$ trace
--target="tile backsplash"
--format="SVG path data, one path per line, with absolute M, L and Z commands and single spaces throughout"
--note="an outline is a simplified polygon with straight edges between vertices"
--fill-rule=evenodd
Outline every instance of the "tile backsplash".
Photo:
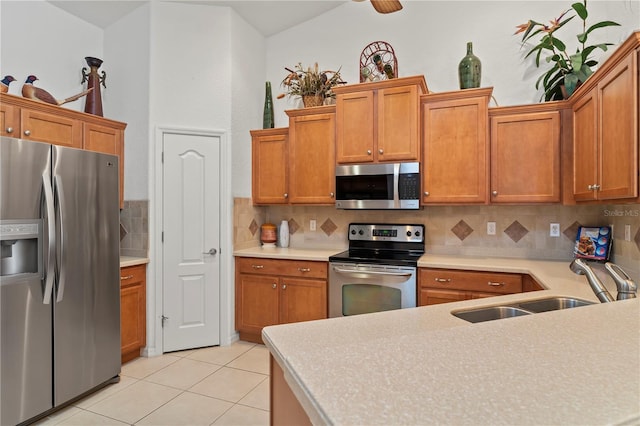
M 123 256 L 148 257 L 148 252 L 149 231 L 148 226 L 148 214 L 149 204 L 148 200 L 125 200 L 123 209 L 120 212 L 120 254 Z
M 290 221 L 290 247 L 334 248 L 338 249 L 347 248 L 347 225 L 353 222 L 420 223 L 426 226 L 426 252 L 436 254 L 455 254 L 477 256 L 565 260 L 573 259 L 573 248 L 578 226 L 593 226 L 614 225 L 612 260 L 619 264 L 636 279 L 640 276 L 640 204 L 572 206 L 550 205 L 498 206 L 429 206 L 417 211 L 360 211 L 338 210 L 331 206 L 277 206 L 259 207 L 253 206 L 250 198 L 235 198 L 234 203 L 234 248 L 239 249 L 260 245 L 260 224 L 268 222 L 278 225 L 283 219 Z M 550 223 L 558 223 L 560 227 L 560 237 L 549 237 Z M 495 222 L 496 235 L 487 235 L 487 222 Z M 625 225 L 630 225 L 630 241 L 625 241 Z M 316 231 L 309 230 L 311 220 L 316 220 Z

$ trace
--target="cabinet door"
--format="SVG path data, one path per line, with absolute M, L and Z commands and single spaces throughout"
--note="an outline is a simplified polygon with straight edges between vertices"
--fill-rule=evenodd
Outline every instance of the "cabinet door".
M 417 86 L 412 85 L 377 90 L 377 142 L 375 155 L 378 161 L 418 161 L 420 152 L 419 147 L 420 140 L 419 129 L 419 102 Z
M 280 323 L 288 323 L 312 320 L 323 319 L 327 318 L 327 280 L 321 280 L 311 279 L 281 278 L 280 301 Z
M 324 114 L 301 115 L 290 118 L 289 134 L 290 160 L 289 194 L 290 204 L 334 204 L 335 168 L 335 113 L 322 113 Z
M 124 163 L 123 148 L 124 132 L 120 129 L 89 123 L 84 123 L 83 128 L 83 148 L 86 150 L 110 154 L 118 156 L 119 172 L 119 181 L 120 207 L 123 208 L 124 176 Z
M 374 143 L 374 98 L 373 91 L 362 91 L 351 93 L 336 95 L 336 162 L 341 163 L 358 163 L 371 162 L 375 159 L 373 155 Z
M 423 130 L 424 146 L 422 174 L 423 178 L 423 203 L 483 203 L 487 202 L 488 184 L 488 147 L 487 124 L 487 102 L 485 97 L 448 101 L 428 102 L 423 105 Z
M 599 127 L 598 148 L 600 162 L 598 166 L 599 179 L 598 200 L 609 200 L 638 197 L 638 74 L 635 54 L 631 54 L 606 75 L 597 87 L 598 92 L 599 118 L 598 123 Z
M 469 299 L 466 292 L 455 290 L 446 290 L 427 288 L 421 288 L 419 295 L 419 306 L 422 306 L 461 301 Z
M 278 306 L 279 292 L 278 285 L 279 281 L 277 276 L 268 276 L 254 275 L 239 273 L 236 279 L 236 329 L 242 332 L 259 336 L 263 327 L 278 324 L 279 320 L 278 315 Z
M 560 172 L 560 112 L 525 113 L 515 115 L 491 117 L 491 203 L 547 203 L 560 202 L 561 177 Z
M 20 117 L 19 112 L 20 114 L 19 108 L 8 104 L 4 102 L 0 102 L 0 135 L 3 136 L 16 137 L 20 137 L 19 130 L 20 132 L 20 127 L 19 123 Z
M 573 107 L 573 196 L 576 201 L 596 200 L 596 192 L 591 188 L 598 182 L 597 171 L 597 160 L 598 156 L 597 149 L 598 122 L 597 107 L 597 90 L 595 88 L 583 96 Z
M 81 149 L 83 147 L 82 136 L 83 129 L 81 121 L 74 119 L 44 112 L 21 108 L 21 131 L 18 137 L 29 140 L 46 142 L 58 145 Z
M 288 142 L 287 129 L 280 129 L 280 131 L 252 131 L 252 196 L 254 204 L 286 204 L 288 200 Z
M 146 274 L 144 265 L 138 265 L 136 266 L 121 268 L 121 355 L 123 363 L 140 356 L 140 349 L 146 345 Z

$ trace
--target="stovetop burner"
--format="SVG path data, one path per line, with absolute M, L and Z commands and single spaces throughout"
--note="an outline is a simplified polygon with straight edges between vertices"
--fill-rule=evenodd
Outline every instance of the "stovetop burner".
M 334 262 L 381 264 L 399 266 L 417 266 L 417 261 L 424 253 L 424 225 L 384 224 L 374 224 L 352 223 L 349 227 L 349 250 L 330 257 L 329 261 Z

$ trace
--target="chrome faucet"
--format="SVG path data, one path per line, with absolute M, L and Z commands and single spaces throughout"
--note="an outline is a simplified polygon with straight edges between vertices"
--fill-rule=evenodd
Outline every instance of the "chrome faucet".
M 615 264 L 608 261 L 605 265 L 607 272 L 609 273 L 616 283 L 617 289 L 617 296 L 616 300 L 622 300 L 632 298 L 636 298 L 637 286 L 633 280 L 626 274 L 622 268 Z
M 591 267 L 584 261 L 580 259 L 576 259 L 571 262 L 570 267 L 571 271 L 579 275 L 586 275 L 588 282 L 598 299 L 602 303 L 615 301 L 600 280 L 595 274 Z
M 591 267 L 584 261 L 580 259 L 574 259 L 570 265 L 570 269 L 575 273 L 581 275 L 586 275 L 589 284 L 601 303 L 615 301 L 596 275 Z M 633 280 L 617 265 L 611 262 L 607 262 L 604 267 L 616 283 L 617 291 L 617 296 L 616 300 L 622 300 L 636 297 L 637 286 Z

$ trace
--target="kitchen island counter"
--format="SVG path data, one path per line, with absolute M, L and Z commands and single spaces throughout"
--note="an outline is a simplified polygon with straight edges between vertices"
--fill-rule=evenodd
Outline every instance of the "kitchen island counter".
M 529 273 L 548 289 L 541 291 L 340 318 L 267 327 L 263 331 L 263 339 L 284 375 L 286 382 L 314 424 L 615 424 L 640 422 L 640 298 L 473 324 L 452 316 L 451 311 L 478 306 L 488 306 L 558 295 L 573 296 L 597 302 L 584 277 L 570 273 L 567 262 L 531 261 L 517 259 L 467 258 L 424 255 L 418 266 Z M 615 296 L 615 289 L 607 282 L 610 291 Z

